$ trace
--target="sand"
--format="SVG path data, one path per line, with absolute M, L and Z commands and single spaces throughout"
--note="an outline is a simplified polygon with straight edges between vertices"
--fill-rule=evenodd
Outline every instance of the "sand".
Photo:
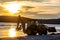
M 43 36 L 39 35 L 35 35 L 27 36 L 20 37 L 8 38 L 0 38 L 0 40 L 60 40 L 60 34 L 56 35 L 41 35 Z

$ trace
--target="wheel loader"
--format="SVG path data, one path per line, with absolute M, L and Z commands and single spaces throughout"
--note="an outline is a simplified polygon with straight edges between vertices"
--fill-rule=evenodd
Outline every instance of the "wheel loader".
M 20 21 L 20 23 L 22 24 L 23 31 L 25 34 L 27 34 L 27 35 L 37 35 L 38 34 L 38 35 L 47 35 L 47 31 L 50 29 L 48 28 L 49 27 L 41 23 L 36 23 L 36 21 L 33 20 L 33 21 L 29 20 L 28 22 L 21 18 L 20 16 L 18 16 L 19 17 L 18 19 L 17 26 L 16 30 L 21 30 L 19 29 L 20 27 L 18 27 L 19 24 L 19 21 Z M 25 25 L 27 23 L 27 27 L 25 27 Z M 39 24 L 37 25 L 37 24 Z M 20 19 L 19 19 L 20 18 Z

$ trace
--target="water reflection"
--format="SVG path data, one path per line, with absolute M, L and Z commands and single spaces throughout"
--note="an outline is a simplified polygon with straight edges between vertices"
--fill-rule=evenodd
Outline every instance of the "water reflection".
M 21 29 L 21 31 L 17 31 L 15 30 L 16 26 L 16 23 L 0 23 L 0 34 L 0 38 L 11 37 L 17 37 L 26 36 L 26 33 L 25 35 Z M 44 24 L 50 27 L 56 27 L 58 33 L 59 32 L 60 34 L 60 28 L 59 30 L 60 26 L 60 23 L 59 25 L 57 24 Z M 5 26 L 1 26 L 3 24 Z M 27 24 L 26 23 L 26 25 L 27 25 Z
M 9 36 L 11 37 L 15 37 L 16 35 L 16 33 L 15 28 L 11 27 L 9 30 Z
M 16 26 L 12 25 L 11 26 L 7 26 L 4 27 L 4 26 L 0 26 L 1 27 L 3 27 L 5 28 L 0 28 L 0 38 L 12 37 L 18 37 L 25 36 L 25 35 L 22 30 L 20 31 L 16 31 L 15 27 L 16 29 Z M 2 30 L 2 31 L 1 32 L 1 30 Z

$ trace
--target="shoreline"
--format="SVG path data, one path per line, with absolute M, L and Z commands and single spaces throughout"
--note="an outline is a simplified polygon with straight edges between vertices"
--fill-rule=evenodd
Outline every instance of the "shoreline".
M 27 36 L 15 37 L 10 37 L 4 38 L 0 38 L 0 40 L 60 40 L 60 34 L 55 34 L 57 35 L 41 35 L 43 36 L 39 35 L 35 35 Z

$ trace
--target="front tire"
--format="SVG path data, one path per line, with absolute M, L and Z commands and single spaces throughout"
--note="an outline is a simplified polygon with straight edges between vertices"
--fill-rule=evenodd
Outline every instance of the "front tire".
M 42 35 L 42 33 L 40 32 L 37 33 L 40 35 Z

